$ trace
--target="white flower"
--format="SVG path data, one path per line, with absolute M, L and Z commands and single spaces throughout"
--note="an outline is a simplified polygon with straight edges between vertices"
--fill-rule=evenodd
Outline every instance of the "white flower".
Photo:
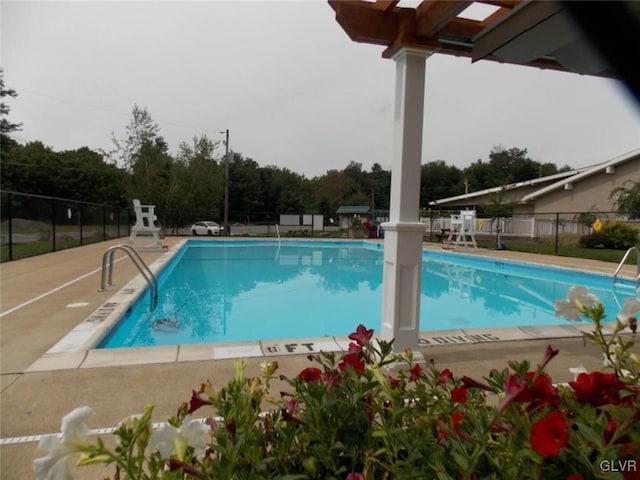
M 149 442 L 151 449 L 156 448 L 163 458 L 167 458 L 175 452 L 179 460 L 183 461 L 186 448 L 190 446 L 194 448 L 196 456 L 203 454 L 206 448 L 202 436 L 210 430 L 204 423 L 187 415 L 179 428 L 173 426 L 169 424 L 163 424 L 157 431 L 153 432 Z
M 94 411 L 90 408 L 85 406 L 77 408 L 62 418 L 61 435 L 48 435 L 42 438 L 38 446 L 38 450 L 48 451 L 47 455 L 34 460 L 33 465 L 37 480 L 66 480 L 71 478 L 67 466 L 67 458 L 70 454 L 81 450 L 86 445 L 86 441 L 89 434 L 89 429 L 83 421 Z
M 626 326 L 628 323 L 630 318 L 635 318 L 640 312 L 640 300 L 634 297 L 625 299 L 623 307 L 617 315 L 617 319 Z
M 579 365 L 578 367 L 570 368 L 569 367 L 570 374 L 571 372 L 574 376 L 574 380 L 572 381 L 576 381 L 579 374 L 580 375 L 582 373 L 588 373 L 588 372 L 583 365 Z
M 580 286 L 574 286 L 570 288 L 567 299 L 557 300 L 555 303 L 555 316 L 557 317 L 564 316 L 567 320 L 580 321 L 580 314 L 584 313 L 584 307 L 592 306 L 600 302 L 599 301 L 598 297 L 590 293 L 587 288 Z

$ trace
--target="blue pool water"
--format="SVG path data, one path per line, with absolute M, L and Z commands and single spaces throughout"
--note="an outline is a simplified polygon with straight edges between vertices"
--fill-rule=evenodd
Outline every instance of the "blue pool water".
M 189 241 L 159 275 L 159 304 L 152 312 L 147 292 L 100 344 L 101 348 L 260 340 L 349 334 L 360 322 L 379 332 L 382 295 L 383 246 L 376 243 L 358 242 L 305 241 L 294 242 L 214 240 L 210 241 Z M 565 298 L 571 285 L 584 285 L 599 297 L 613 320 L 625 298 L 635 295 L 631 281 L 618 282 L 614 290 L 611 277 L 448 252 L 424 251 L 423 261 L 420 327 L 421 331 L 485 327 L 499 327 L 564 324 L 564 320 L 555 317 L 553 304 L 556 299 Z

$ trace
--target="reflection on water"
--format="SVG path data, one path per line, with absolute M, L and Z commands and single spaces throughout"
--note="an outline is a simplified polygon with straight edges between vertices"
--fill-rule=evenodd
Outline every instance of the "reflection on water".
M 189 245 L 179 259 L 160 276 L 159 305 L 152 313 L 148 311 L 149 302 L 143 298 L 103 343 L 102 347 L 154 345 L 242 341 L 349 334 L 360 322 L 377 330 L 380 323 L 383 256 L 381 249 L 346 246 L 337 242 L 328 246 L 319 242 L 311 242 L 303 246 L 269 244 L 247 245 Z M 569 287 L 576 283 L 585 284 L 584 278 L 558 278 L 547 270 L 534 274 L 529 271 L 519 271 L 502 262 L 468 260 L 461 256 L 448 256 L 445 261 L 437 255 L 427 255 L 422 271 L 421 330 L 563 323 L 554 317 L 553 303 L 556 299 L 565 297 Z M 611 310 L 634 290 L 617 296 L 604 285 L 594 290 Z

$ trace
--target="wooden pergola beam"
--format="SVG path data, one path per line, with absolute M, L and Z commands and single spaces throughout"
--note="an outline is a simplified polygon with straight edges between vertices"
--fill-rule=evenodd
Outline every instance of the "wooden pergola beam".
M 351 39 L 356 42 L 369 43 L 381 45 L 389 45 L 396 39 L 399 29 L 399 25 L 398 16 L 395 10 L 383 10 L 379 8 L 373 8 L 377 4 L 355 0 L 329 0 L 328 2 L 331 7 L 336 13 L 336 20 Z
M 379 10 L 381 10 L 387 12 L 392 10 L 399 2 L 399 0 L 376 0 L 374 4 L 373 3 L 372 8 Z
M 503 8 L 511 9 L 519 5 L 524 0 L 479 0 L 480 3 L 496 6 Z

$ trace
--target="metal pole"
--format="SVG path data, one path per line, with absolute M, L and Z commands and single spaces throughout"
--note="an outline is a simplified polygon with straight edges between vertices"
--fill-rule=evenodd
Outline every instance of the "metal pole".
M 225 235 L 230 235 L 228 215 L 229 197 L 229 129 L 226 129 L 225 154 L 225 189 L 224 212 L 224 223 Z

